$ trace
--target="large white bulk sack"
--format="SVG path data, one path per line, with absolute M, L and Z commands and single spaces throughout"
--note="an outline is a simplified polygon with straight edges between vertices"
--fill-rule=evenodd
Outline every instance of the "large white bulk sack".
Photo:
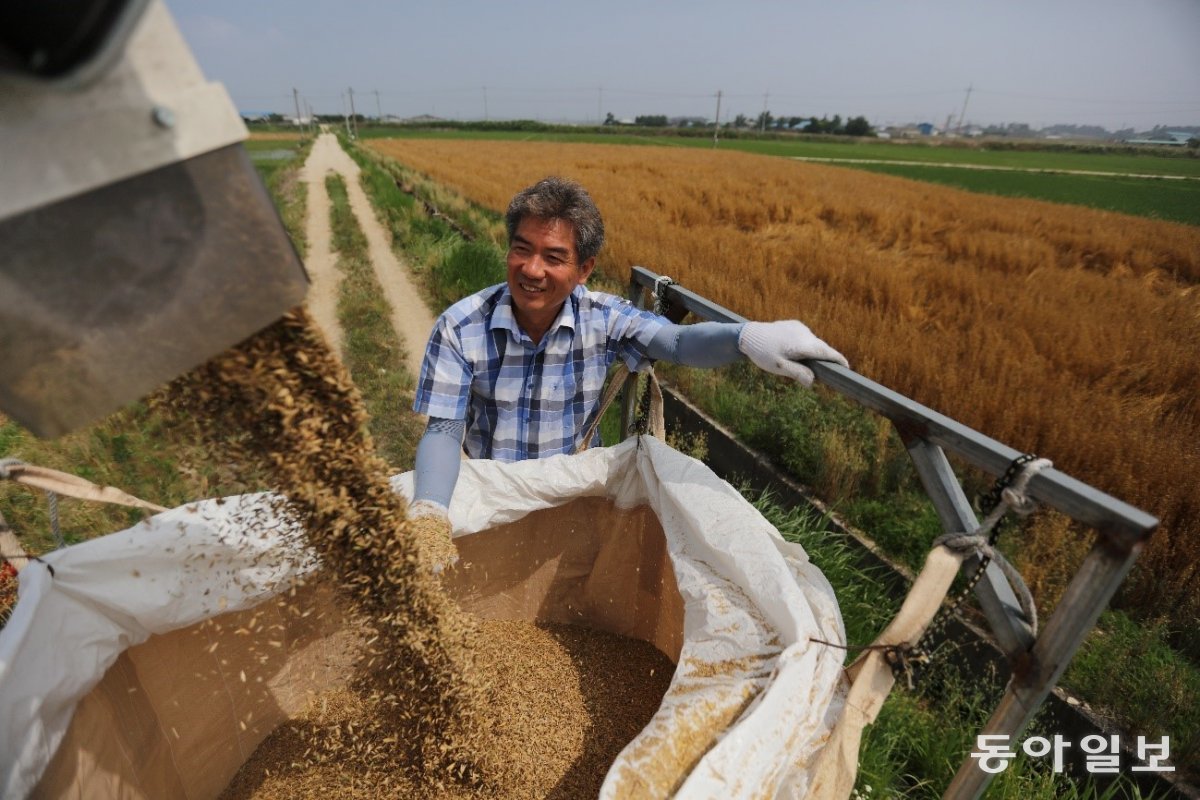
M 612 448 L 515 464 L 465 461 L 450 513 L 462 560 L 445 582 L 464 607 L 483 616 L 576 623 L 652 642 L 678 664 L 669 690 L 651 723 L 624 749 L 609 771 L 600 796 L 704 798 L 803 797 L 813 764 L 840 713 L 844 690 L 841 651 L 810 640 L 845 643 L 833 590 L 799 545 L 788 543 L 749 503 L 702 464 L 645 435 Z M 275 725 L 299 709 L 308 693 L 344 683 L 347 672 L 334 656 L 347 651 L 330 591 L 310 584 L 298 598 L 317 613 L 296 613 L 297 597 L 284 604 L 270 600 L 311 567 L 294 530 L 278 523 L 267 496 L 207 501 L 167 512 L 133 528 L 50 554 L 21 573 L 21 600 L 0 637 L 0 794 L 93 797 L 214 797 Z M 274 651 L 252 643 L 258 631 L 270 631 Z M 411 493 L 411 473 L 393 480 L 398 492 Z

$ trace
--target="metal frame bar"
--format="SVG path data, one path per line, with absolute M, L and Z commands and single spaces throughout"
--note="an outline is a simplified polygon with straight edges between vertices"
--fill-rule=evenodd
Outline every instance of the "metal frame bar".
M 1010 664 L 1012 675 L 1004 695 L 981 733 L 1018 736 L 1045 699 L 1135 561 L 1158 522 L 1157 518 L 1053 468 L 1034 475 L 1027 486 L 1027 496 L 1097 530 L 1096 541 L 1036 640 L 1009 584 L 993 563 L 974 589 L 988 622 Z M 948 459 L 947 451 L 991 475 L 1003 474 L 1020 452 L 835 363 L 811 361 L 805 363 L 826 386 L 888 418 L 898 431 L 946 532 L 974 532 L 980 524 Z M 709 321 L 746 322 L 745 318 L 676 284 L 665 286 L 665 301 Z M 967 756 L 943 797 L 963 800 L 981 797 L 992 777 Z M 659 275 L 635 265 L 630 279 L 629 300 L 644 309 L 646 290 L 653 290 Z M 628 387 L 623 404 L 626 433 L 631 430 L 637 394 Z M 963 568 L 969 575 L 979 562 L 970 559 Z

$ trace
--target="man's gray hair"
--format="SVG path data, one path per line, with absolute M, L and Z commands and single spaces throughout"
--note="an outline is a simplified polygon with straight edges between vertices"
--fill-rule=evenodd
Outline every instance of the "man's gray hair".
M 510 244 L 520 223 L 527 217 L 549 220 L 559 219 L 573 224 L 576 254 L 581 265 L 598 254 L 604 242 L 604 225 L 599 211 L 591 197 L 580 184 L 572 180 L 551 176 L 517 193 L 510 203 L 505 216 L 507 232 Z

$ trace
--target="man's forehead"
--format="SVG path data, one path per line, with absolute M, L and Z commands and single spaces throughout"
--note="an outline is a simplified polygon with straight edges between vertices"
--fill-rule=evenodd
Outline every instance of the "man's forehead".
M 560 218 L 547 218 L 528 216 L 521 220 L 514 233 L 514 238 L 519 238 L 530 243 L 535 239 L 542 240 L 540 243 L 553 249 L 565 249 L 574 250 L 574 226 L 571 221 Z

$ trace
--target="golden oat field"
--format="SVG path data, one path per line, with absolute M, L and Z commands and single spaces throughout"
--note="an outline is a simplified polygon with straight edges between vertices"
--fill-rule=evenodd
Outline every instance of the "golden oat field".
M 499 212 L 515 191 L 550 173 L 577 179 L 589 189 L 605 217 L 608 239 L 599 266 L 610 275 L 626 280 L 630 265 L 642 265 L 753 319 L 801 318 L 846 355 L 859 372 L 1010 445 L 1051 458 L 1060 469 L 1159 516 L 1163 523 L 1142 559 L 1135 589 L 1142 608 L 1175 609 L 1194 619 L 1200 602 L 1200 228 L 1045 202 L 982 195 L 876 174 L 735 152 L 604 145 L 376 139 L 368 146 Z

